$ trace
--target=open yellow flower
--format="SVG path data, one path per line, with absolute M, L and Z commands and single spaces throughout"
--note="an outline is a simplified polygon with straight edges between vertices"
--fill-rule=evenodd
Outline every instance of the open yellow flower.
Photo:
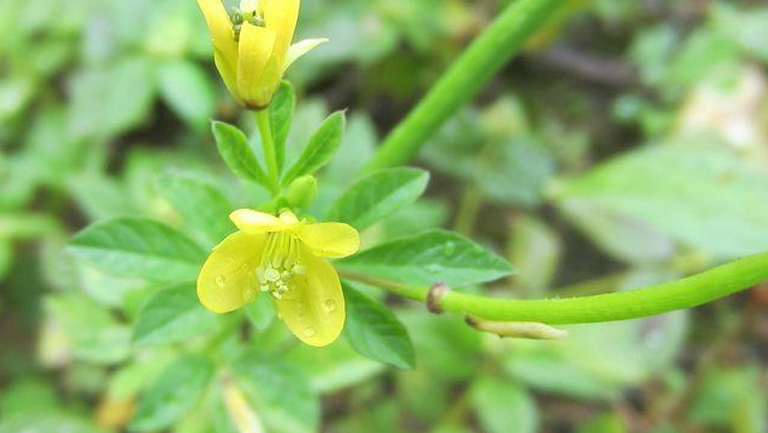
M 283 211 L 279 217 L 247 209 L 233 211 L 230 217 L 239 230 L 217 245 L 204 264 L 197 281 L 197 292 L 201 303 L 212 312 L 225 313 L 238 309 L 255 300 L 260 291 L 272 297 L 280 317 L 297 337 L 309 345 L 324 346 L 334 341 L 342 330 L 345 319 L 345 304 L 338 275 L 334 268 L 322 258 L 341 258 L 355 253 L 359 247 L 359 234 L 353 227 L 342 223 L 323 223 L 311 224 L 299 220 L 291 211 Z
M 291 45 L 300 7 L 300 0 L 241 0 L 239 8 L 235 10 L 230 18 L 221 0 L 197 0 L 213 39 L 215 63 L 228 89 L 238 102 L 252 109 L 264 109 L 271 101 L 274 93 L 277 89 L 284 73 L 294 61 L 327 39 L 309 39 Z

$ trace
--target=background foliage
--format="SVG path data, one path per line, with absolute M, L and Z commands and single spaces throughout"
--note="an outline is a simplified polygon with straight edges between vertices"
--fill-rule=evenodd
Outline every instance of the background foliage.
M 1 433 L 138 431 L 237 432 L 223 405 L 239 395 L 268 428 L 281 432 L 348 431 L 512 432 L 767 431 L 768 288 L 762 287 L 699 309 L 639 321 L 571 327 L 569 339 L 554 343 L 503 340 L 473 331 L 457 316 L 427 314 L 423 306 L 391 298 L 364 286 L 344 287 L 350 313 L 344 339 L 323 350 L 292 344 L 262 301 L 245 311 L 254 331 L 245 344 L 216 340 L 231 324 L 199 307 L 191 284 L 167 284 L 195 276 L 206 250 L 233 229 L 221 214 L 266 199 L 265 191 L 234 178 L 219 157 L 209 122 L 214 117 L 255 133 L 254 121 L 232 103 L 212 66 L 209 36 L 192 0 L 0 0 L 0 287 L 0 429 Z M 511 260 L 518 274 L 480 291 L 523 298 L 620 290 L 668 280 L 734 257 L 768 249 L 768 7 L 757 1 L 573 1 L 485 90 L 426 146 L 416 164 L 431 173 L 425 196 L 411 205 L 428 183 L 423 170 L 395 169 L 376 181 L 380 207 L 367 206 L 349 185 L 349 174 L 370 159 L 376 145 L 506 2 L 450 0 L 316 0 L 304 2 L 298 36 L 328 36 L 332 41 L 305 58 L 289 75 L 299 97 L 284 161 L 295 161 L 315 130 L 331 111 L 347 109 L 347 126 L 336 157 L 320 173 L 320 194 L 310 210 L 314 215 L 341 215 L 365 229 L 364 244 L 372 245 L 442 227 L 454 228 Z M 91 231 L 75 238 L 74 254 L 63 252 L 69 238 L 90 222 L 119 216 L 113 231 L 160 233 L 172 242 L 136 246 L 154 259 L 135 263 L 136 251 L 103 250 L 105 234 Z M 352 271 L 379 259 L 396 266 L 373 250 L 338 265 Z M 412 282 L 430 270 L 427 263 L 390 269 Z M 219 361 L 201 355 L 211 344 L 220 345 L 229 370 L 219 372 Z M 491 280 L 459 272 L 444 276 L 457 286 Z M 483 272 L 506 272 L 487 261 Z M 433 230 L 423 236 L 450 236 Z

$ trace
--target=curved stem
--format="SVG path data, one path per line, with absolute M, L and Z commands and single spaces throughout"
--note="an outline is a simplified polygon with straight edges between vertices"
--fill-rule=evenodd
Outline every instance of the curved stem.
M 369 171 L 398 165 L 408 162 L 445 121 L 464 104 L 475 96 L 483 87 L 520 49 L 525 41 L 551 17 L 566 0 L 518 0 L 512 2 L 494 21 L 463 53 L 430 91 L 399 125 L 391 132 L 365 169 Z
M 758 283 L 768 279 L 768 251 L 737 260 L 683 279 L 633 290 L 590 296 L 558 299 L 522 300 L 493 298 L 450 291 L 440 299 L 439 304 L 444 310 L 465 313 L 487 320 L 508 321 L 530 321 L 551 324 L 569 324 L 603 322 L 640 318 L 677 310 L 694 307 L 751 287 Z M 363 281 L 415 300 L 426 301 L 430 288 L 392 283 L 366 277 Z M 345 275 L 346 278 L 355 279 L 355 275 Z
M 254 111 L 255 117 L 260 132 L 261 140 L 267 167 L 269 184 L 270 190 L 274 196 L 278 195 L 280 191 L 279 180 L 279 171 L 273 137 L 270 122 L 268 109 Z

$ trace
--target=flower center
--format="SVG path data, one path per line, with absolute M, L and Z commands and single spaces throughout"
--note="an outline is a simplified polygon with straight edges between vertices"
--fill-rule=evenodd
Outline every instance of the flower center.
M 274 299 L 281 299 L 290 289 L 295 282 L 295 277 L 306 275 L 306 269 L 300 261 L 300 241 L 291 234 L 281 233 L 269 233 L 267 239 L 264 254 L 256 273 L 262 292 L 268 292 Z
M 239 7 L 234 7 L 230 17 L 233 24 L 233 28 L 235 40 L 239 42 L 240 34 L 243 23 L 248 22 L 253 25 L 261 27 L 265 27 L 266 24 L 264 18 L 263 6 L 256 0 L 241 0 Z

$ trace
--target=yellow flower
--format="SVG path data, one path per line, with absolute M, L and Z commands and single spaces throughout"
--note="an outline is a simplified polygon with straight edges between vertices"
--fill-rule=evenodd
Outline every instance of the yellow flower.
M 228 89 L 238 102 L 252 109 L 264 109 L 271 101 L 274 93 L 277 89 L 284 73 L 296 59 L 327 40 L 325 39 L 309 39 L 291 45 L 300 7 L 300 0 L 241 0 L 239 8 L 234 11 L 232 17 L 228 15 L 221 0 L 197 0 L 213 39 L 215 63 Z
M 289 211 L 284 211 L 278 216 L 241 208 L 229 216 L 239 230 L 217 245 L 204 264 L 197 281 L 197 292 L 201 303 L 212 312 L 225 313 L 238 309 L 255 300 L 260 291 L 272 297 L 280 317 L 297 337 L 309 345 L 324 346 L 334 341 L 342 330 L 345 319 L 345 306 L 339 278 L 335 269 L 322 258 L 341 258 L 355 253 L 359 247 L 359 235 L 355 229 L 344 223 L 323 223 L 311 224 L 299 219 Z

